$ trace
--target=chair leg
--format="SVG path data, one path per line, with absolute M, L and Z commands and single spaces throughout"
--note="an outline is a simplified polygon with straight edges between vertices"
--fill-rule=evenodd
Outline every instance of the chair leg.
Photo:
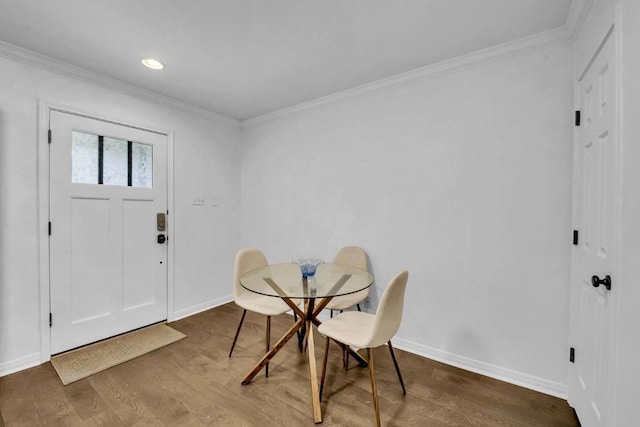
M 241 328 L 247 312 L 247 310 L 244 310 L 233 341 L 229 354 L 229 357 L 231 357 L 232 353 L 238 338 L 239 334 Z
M 307 352 L 309 336 L 311 334 L 313 334 L 313 329 L 310 325 L 312 324 L 307 321 L 308 322 L 305 322 L 303 327 L 304 337 L 303 350 L 305 353 Z M 304 303 L 304 309 L 305 313 L 311 313 L 310 311 L 310 305 L 312 301 L 307 299 Z M 307 320 L 309 320 L 309 315 L 307 315 Z M 312 306 L 311 310 L 313 310 Z
M 333 318 L 333 310 L 330 310 L 330 318 Z
M 267 316 L 266 331 L 266 353 L 268 353 L 270 349 L 270 338 L 271 320 L 271 316 Z M 269 371 L 269 365 L 268 362 L 265 366 L 265 373 L 266 377 L 268 377 Z
M 376 384 L 375 380 L 374 367 L 373 350 L 370 348 L 367 349 L 368 364 L 370 375 L 372 389 L 372 393 L 375 412 L 376 418 L 376 426 L 380 427 L 381 423 L 380 419 L 378 397 Z
M 350 347 L 346 345 L 342 348 L 342 357 L 343 369 L 344 367 L 345 371 L 348 371 L 349 359 L 350 354 L 349 351 Z
M 390 340 L 388 343 L 388 347 L 398 376 L 401 386 L 403 390 L 403 395 L 406 395 L 406 391 L 402 376 L 400 370 L 391 342 Z
M 299 349 L 301 353 L 306 352 L 306 347 L 307 333 L 310 331 L 307 331 L 307 322 L 303 322 L 303 325 L 299 332 L 298 337 L 299 345 Z M 309 300 L 304 300 L 303 308 L 305 313 L 309 312 L 308 311 Z
M 355 306 L 357 306 L 357 310 L 360 312 L 361 312 L 361 308 L 359 303 Z
M 349 367 L 349 362 L 350 352 L 349 354 L 350 347 L 348 346 L 346 346 L 344 351 L 345 363 L 345 371 L 348 371 Z
M 302 353 L 303 349 L 302 345 L 304 334 L 303 336 L 304 327 L 303 325 L 303 329 L 296 332 L 297 337 L 298 341 L 298 346 L 301 353 Z M 297 323 L 298 317 L 295 311 L 294 312 L 293 314 L 294 318 L 294 323 Z
M 320 401 L 322 400 L 322 396 L 324 383 L 326 374 L 328 355 L 329 350 L 330 338 L 326 337 L 324 353 L 323 358 L 323 364 L 321 376 L 320 388 L 319 395 Z

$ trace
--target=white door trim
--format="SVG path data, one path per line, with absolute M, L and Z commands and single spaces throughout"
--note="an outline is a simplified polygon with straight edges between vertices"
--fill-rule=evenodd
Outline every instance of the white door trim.
M 167 268 L 167 312 L 168 322 L 174 320 L 175 294 L 174 266 L 175 261 L 174 244 L 175 229 L 174 184 L 174 132 L 154 126 L 145 125 L 87 110 L 81 107 L 65 105 L 55 101 L 41 98 L 38 101 L 37 149 L 37 195 L 38 211 L 37 234 L 39 250 L 38 254 L 40 294 L 40 363 L 51 360 L 51 340 L 49 324 L 50 302 L 50 260 L 48 227 L 50 202 L 49 197 L 49 163 L 50 159 L 48 137 L 50 111 L 54 110 L 149 131 L 167 136 L 168 145 L 167 196 L 169 238 Z

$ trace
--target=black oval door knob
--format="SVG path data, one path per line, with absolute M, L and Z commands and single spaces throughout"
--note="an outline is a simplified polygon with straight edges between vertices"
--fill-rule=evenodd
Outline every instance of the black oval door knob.
M 591 280 L 593 287 L 598 287 L 602 284 L 607 290 L 611 290 L 611 279 L 610 275 L 606 275 L 604 279 L 600 279 L 597 275 L 593 275 Z

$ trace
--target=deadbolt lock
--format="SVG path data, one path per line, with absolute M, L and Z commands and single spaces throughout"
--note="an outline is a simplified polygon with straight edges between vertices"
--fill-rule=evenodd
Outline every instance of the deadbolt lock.
M 166 229 L 166 217 L 165 213 L 157 213 L 157 231 L 165 231 Z

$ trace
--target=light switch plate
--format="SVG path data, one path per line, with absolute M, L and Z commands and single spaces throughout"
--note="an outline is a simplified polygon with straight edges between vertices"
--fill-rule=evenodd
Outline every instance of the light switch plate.
M 205 199 L 204 195 L 200 194 L 197 194 L 193 196 L 192 206 L 193 205 L 205 205 Z

